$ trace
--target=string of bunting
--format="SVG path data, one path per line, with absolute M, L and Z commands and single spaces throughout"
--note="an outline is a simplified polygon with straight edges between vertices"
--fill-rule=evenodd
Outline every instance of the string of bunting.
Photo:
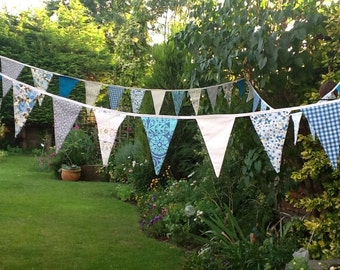
M 236 82 L 246 84 L 249 89 L 247 101 L 253 100 L 253 112 L 234 114 L 221 114 L 201 115 L 185 116 L 175 115 L 139 114 L 137 109 L 132 112 L 122 112 L 115 109 L 101 108 L 69 99 L 66 94 L 55 95 L 47 92 L 48 84 L 54 73 L 47 73 L 34 67 L 35 74 L 43 74 L 43 76 L 35 77 L 34 81 L 35 87 L 16 80 L 22 69 L 15 65 L 6 65 L 8 58 L 1 57 L 1 73 L 3 89 L 9 90 L 13 85 L 13 98 L 15 125 L 15 137 L 20 131 L 37 101 L 41 104 L 41 100 L 46 95 L 52 98 L 54 114 L 56 151 L 59 151 L 67 135 L 83 107 L 94 112 L 98 128 L 98 134 L 101 150 L 103 165 L 107 165 L 118 129 L 126 116 L 141 117 L 147 135 L 156 174 L 159 174 L 178 121 L 193 119 L 197 122 L 209 154 L 216 176 L 220 174 L 229 139 L 235 119 L 239 117 L 250 117 L 254 127 L 276 172 L 279 173 L 280 169 L 282 152 L 290 117 L 291 116 L 294 123 L 294 135 L 297 136 L 299 124 L 302 114 L 306 117 L 312 130 L 317 134 L 334 168 L 336 168 L 340 145 L 339 118 L 340 100 L 336 100 L 287 108 L 273 109 L 262 99 L 251 84 L 243 79 Z M 62 85 L 64 93 L 70 93 L 71 86 L 66 83 Z M 228 89 L 229 94 L 233 82 L 218 85 Z M 331 92 L 336 90 L 340 92 L 340 82 Z M 173 97 L 184 91 L 172 91 Z M 131 88 L 130 90 L 143 91 L 143 90 Z M 256 111 L 260 103 L 260 111 Z M 187 90 L 201 90 L 205 88 Z M 71 85 L 75 85 L 72 80 Z M 136 106 L 140 106 L 140 102 Z M 294 111 L 300 112 L 290 113 Z

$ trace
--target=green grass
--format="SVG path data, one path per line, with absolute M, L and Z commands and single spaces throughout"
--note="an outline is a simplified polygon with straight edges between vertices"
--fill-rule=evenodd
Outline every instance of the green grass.
M 180 269 L 183 258 L 183 251 L 165 242 L 160 242 L 148 237 L 140 230 L 138 211 L 136 207 L 113 198 L 111 194 L 111 184 L 107 182 L 66 182 L 55 179 L 52 173 L 40 172 L 35 169 L 35 159 L 26 155 L 11 154 L 0 161 L 0 270 L 33 269 L 92 269 Z

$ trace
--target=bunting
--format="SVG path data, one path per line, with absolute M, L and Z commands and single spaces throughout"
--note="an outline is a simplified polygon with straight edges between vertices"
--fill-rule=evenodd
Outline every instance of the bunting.
M 254 94 L 255 90 L 251 84 L 247 81 L 247 84 L 249 89 L 247 98 L 246 102 L 248 102 L 254 98 Z
M 246 81 L 245 79 L 240 79 L 242 80 L 237 81 L 237 86 L 239 90 L 240 96 L 244 96 L 245 95 L 245 91 Z
M 254 113 L 257 109 L 260 101 L 260 98 L 257 92 L 255 91 L 254 90 L 253 96 L 254 100 L 253 98 L 253 105 L 252 110 Z M 263 107 L 261 106 L 261 111 Z M 260 104 L 262 105 L 262 103 Z
M 219 177 L 223 162 L 229 139 L 234 123 L 236 116 L 234 115 L 226 115 L 220 116 L 213 116 L 215 117 L 207 116 L 201 117 L 196 119 L 197 123 L 199 127 L 206 146 L 215 172 L 216 177 Z
M 32 75 L 34 84 L 35 87 L 44 91 L 47 91 L 49 84 L 54 74 L 47 71 L 41 69 L 35 68 L 32 67 L 31 70 Z M 44 98 L 44 95 L 39 93 L 38 98 L 39 105 L 41 105 Z
M 155 171 L 156 175 L 158 175 L 165 159 L 167 151 L 175 129 L 177 124 L 177 119 L 144 117 L 141 117 L 146 132 L 153 161 Z
M 208 96 L 211 103 L 212 108 L 214 109 L 216 105 L 217 96 L 218 92 L 218 86 L 211 86 L 213 87 L 209 87 L 206 89 L 207 91 Z
M 182 105 L 184 95 L 184 91 L 173 91 L 171 92 L 174 104 L 176 116 L 177 114 L 178 116 Z
M 13 108 L 14 112 L 15 132 L 15 138 L 19 134 L 22 128 L 25 124 L 36 102 L 38 94 L 29 87 L 23 85 L 18 82 L 14 81 L 16 82 L 13 82 Z
M 106 109 L 94 109 L 94 112 L 96 119 L 98 131 L 98 137 L 99 141 L 103 165 L 106 166 L 108 165 L 108 161 L 115 141 L 116 135 L 121 124 L 125 120 L 126 115 L 122 114 Z
M 322 105 L 316 107 L 304 108 L 301 110 L 306 117 L 310 125 L 315 131 L 327 155 L 331 162 L 332 166 L 336 169 L 339 152 L 340 142 L 340 103 L 321 103 Z
M 2 73 L 6 75 L 11 78 L 16 79 L 20 74 L 24 66 L 22 63 L 15 61 L 12 60 L 7 58 L 1 57 L 1 65 Z M 12 86 L 12 82 L 10 79 L 4 78 L 2 79 L 3 95 L 4 96 L 6 96 L 9 90 Z
M 102 86 L 102 84 L 97 82 L 91 81 L 85 81 L 86 103 L 87 104 L 92 106 L 93 105 L 94 105 L 99 94 Z M 87 108 L 87 112 L 89 115 L 90 111 L 90 108 Z
M 250 117 L 254 127 L 259 137 L 276 172 L 279 173 L 280 169 L 282 153 L 282 149 L 284 144 L 285 139 L 289 121 L 290 113 L 289 111 L 281 111 L 277 112 L 269 112 L 265 114 L 255 115 L 251 115 Z
M 63 76 L 59 76 L 59 92 L 60 96 L 65 97 L 69 97 L 70 94 L 78 82 L 78 80 L 70 77 Z
M 117 86 L 109 85 L 108 88 L 109 92 L 109 96 L 110 104 L 111 109 L 116 110 L 118 106 L 120 99 L 124 91 L 124 88 Z
M 54 121 L 55 141 L 56 149 L 56 153 L 59 151 L 66 137 L 73 126 L 75 121 L 77 118 L 81 109 L 82 109 L 82 105 L 78 103 L 72 102 L 66 99 L 63 99 L 59 97 L 52 97 L 53 101 Z
M 159 115 L 161 108 L 161 107 L 163 103 L 166 91 L 162 90 L 153 90 L 155 91 L 151 91 L 155 112 L 156 115 Z
M 292 119 L 294 126 L 294 145 L 296 145 L 298 134 L 300 123 L 301 118 L 302 116 L 302 112 L 299 112 L 291 114 Z
M 190 100 L 194 109 L 196 115 L 198 114 L 199 104 L 200 103 L 201 89 L 193 89 L 195 90 L 190 90 L 188 91 L 190 96 Z
M 136 89 L 132 89 L 130 95 L 131 95 L 132 111 L 135 113 L 139 113 L 142 103 L 145 92 L 144 90 Z
M 229 104 L 230 106 L 231 102 L 232 96 L 233 83 L 227 83 L 223 85 L 223 89 L 225 94 L 225 97 Z

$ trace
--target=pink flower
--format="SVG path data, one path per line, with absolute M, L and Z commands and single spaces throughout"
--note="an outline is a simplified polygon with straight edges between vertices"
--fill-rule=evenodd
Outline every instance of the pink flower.
M 129 173 L 133 173 L 133 169 L 129 169 L 128 171 Z

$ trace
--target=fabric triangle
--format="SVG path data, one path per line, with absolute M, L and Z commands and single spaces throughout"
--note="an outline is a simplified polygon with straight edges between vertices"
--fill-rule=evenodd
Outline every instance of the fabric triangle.
M 53 73 L 40 69 L 32 67 L 31 70 L 32 75 L 35 87 L 44 91 L 47 91 L 49 84 L 53 76 Z M 41 105 L 44 98 L 44 95 L 39 93 L 38 98 L 39 105 Z
M 209 116 L 199 117 L 196 119 L 209 154 L 215 173 L 216 177 L 219 177 L 223 163 L 223 162 L 229 139 L 234 123 L 236 117 L 233 115 L 225 115 L 221 116 L 215 116 L 213 117 Z
M 255 90 L 253 86 L 247 81 L 247 83 L 249 90 L 246 102 L 248 102 L 254 98 L 254 94 Z
M 198 114 L 199 104 L 200 103 L 201 89 L 196 89 L 194 90 L 190 90 L 188 91 L 190 96 L 190 100 L 194 109 L 196 115 Z
M 86 104 L 92 106 L 94 105 L 99 94 L 102 86 L 102 83 L 91 81 L 85 81 L 86 102 Z M 91 109 L 89 108 L 87 108 L 87 113 L 89 114 Z
M 207 89 L 207 93 L 213 109 L 215 108 L 216 104 L 217 97 L 218 91 L 218 86 L 213 86 L 208 88 Z
M 98 135 L 100 146 L 103 165 L 107 167 L 109 159 L 115 141 L 118 130 L 121 124 L 124 120 L 126 116 L 125 114 L 120 114 L 111 110 L 103 109 L 99 109 L 95 108 L 94 112 L 96 119 L 98 130 Z
M 315 131 L 327 155 L 331 162 L 332 165 L 336 170 L 339 153 L 340 141 L 340 103 L 322 103 L 322 105 L 315 107 L 311 107 L 302 109 L 303 114 L 305 115 L 310 125 Z
M 255 90 L 253 96 L 254 97 L 253 102 L 253 106 L 252 110 L 254 113 L 257 109 L 260 101 L 260 98 L 257 92 Z M 261 107 L 262 109 L 262 106 Z
M 32 88 L 23 85 L 18 82 L 14 81 L 13 82 L 13 104 L 15 128 L 15 138 L 19 134 L 22 128 L 25 124 L 36 102 L 38 95 Z
M 256 131 L 273 166 L 276 172 L 279 173 L 281 164 L 282 150 L 284 143 L 289 122 L 290 112 L 288 111 L 280 111 L 278 112 L 269 112 L 265 114 L 258 115 L 254 115 L 250 116 L 251 120 Z
M 78 82 L 78 80 L 74 78 L 63 76 L 59 76 L 59 92 L 60 96 L 65 97 L 69 97 L 70 94 Z
M 244 96 L 245 94 L 245 92 L 246 80 L 244 79 L 237 81 L 237 88 L 238 86 L 240 96 Z
M 173 91 L 171 92 L 174 104 L 175 110 L 176 115 L 179 115 L 180 109 L 181 109 L 184 95 L 184 91 Z
M 151 90 L 155 112 L 156 115 L 159 115 L 164 99 L 166 92 L 167 91 L 161 90 L 153 90 L 152 92 Z
M 132 109 L 133 113 L 139 113 L 142 103 L 144 95 L 145 95 L 145 91 L 144 90 L 136 89 L 132 89 L 130 94 L 131 96 Z
M 298 134 L 300 123 L 301 118 L 302 116 L 302 112 L 299 112 L 291 114 L 292 119 L 294 126 L 294 145 L 296 145 Z
M 178 119 L 161 118 L 141 117 L 146 132 L 153 161 L 155 171 L 156 175 L 158 175 L 166 156 L 167 151 L 169 146 L 175 129 L 177 124 Z
M 75 103 L 68 100 L 56 97 L 53 97 L 54 124 L 55 140 L 56 150 L 56 154 L 60 149 L 65 139 L 69 132 L 72 128 L 78 116 L 80 111 L 82 108 L 81 104 Z
M 230 106 L 231 102 L 232 96 L 233 83 L 227 83 L 223 85 L 223 89 L 225 94 L 225 98 L 226 98 Z
M 13 79 L 17 79 L 21 72 L 24 67 L 24 65 L 18 62 L 6 58 L 0 57 L 1 59 L 1 63 L 2 73 Z M 9 90 L 12 86 L 12 80 L 6 78 L 2 78 L 3 96 L 6 96 Z
M 116 110 L 118 106 L 120 99 L 124 91 L 124 88 L 122 87 L 110 85 L 108 87 L 109 92 L 109 96 L 110 104 L 111 109 Z

